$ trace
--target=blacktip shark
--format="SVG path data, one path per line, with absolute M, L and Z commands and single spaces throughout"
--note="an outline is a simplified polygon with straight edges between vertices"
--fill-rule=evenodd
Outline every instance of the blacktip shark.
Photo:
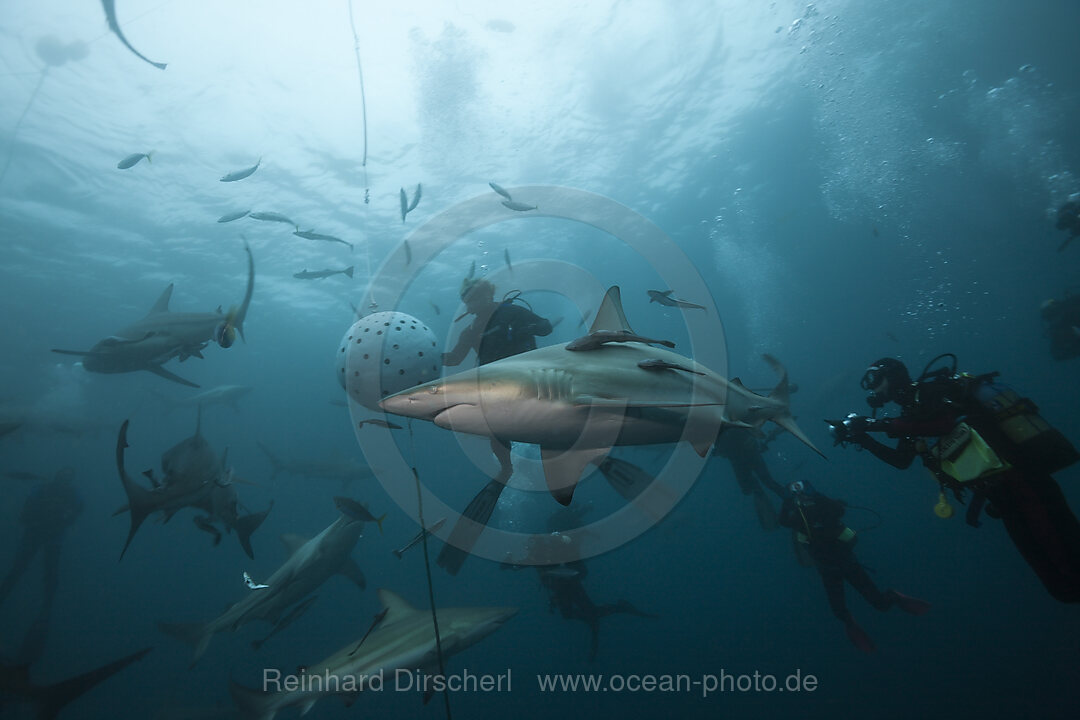
M 29 668 L 25 665 L 10 665 L 0 662 L 0 708 L 3 712 L 3 717 L 33 717 L 39 720 L 53 720 L 68 705 L 99 684 L 131 664 L 143 658 L 152 648 L 148 647 L 119 659 L 83 673 L 48 685 L 40 685 L 30 681 Z M 29 708 L 26 715 L 19 715 L 18 704 Z M 9 702 L 8 697 L 15 699 Z
M 191 663 L 193 667 L 205 652 L 214 634 L 227 630 L 235 630 L 252 620 L 259 619 L 275 625 L 279 623 L 288 609 L 305 598 L 331 576 L 338 573 L 347 577 L 363 589 L 366 585 L 362 572 L 349 555 L 362 534 L 363 523 L 344 513 L 318 535 L 310 540 L 292 534 L 282 535 L 282 541 L 291 552 L 286 561 L 267 578 L 260 583 L 268 586 L 256 592 L 247 591 L 243 598 L 230 606 L 218 617 L 206 623 L 175 624 L 158 622 L 159 629 L 194 646 Z
M 396 593 L 381 588 L 378 594 L 385 613 L 359 645 L 354 640 L 321 661 L 306 667 L 304 680 L 315 678 L 316 682 L 302 682 L 293 690 L 260 691 L 232 682 L 230 690 L 242 716 L 254 720 L 272 720 L 285 708 L 299 706 L 301 715 L 305 715 L 319 699 L 336 695 L 343 696 L 350 705 L 373 678 L 382 677 L 388 687 L 397 682 L 396 670 L 415 670 L 427 673 L 437 672 L 438 649 L 430 610 L 417 610 Z M 518 612 L 516 607 L 459 607 L 438 609 L 438 617 L 442 656 L 448 657 L 464 650 L 493 633 Z M 329 683 L 317 682 L 327 677 L 337 681 Z
M 770 419 L 820 454 L 790 415 L 787 373 L 777 359 L 764 356 L 781 378 L 769 396 L 757 395 L 736 379 L 728 380 L 692 359 L 639 342 L 603 343 L 590 350 L 568 351 L 566 343 L 539 348 L 401 391 L 384 399 L 379 405 L 389 413 L 430 421 L 441 428 L 490 437 L 505 444 L 511 441 L 538 444 L 549 491 L 562 505 L 569 505 L 579 478 L 588 463 L 601 461 L 612 446 L 688 442 L 704 458 L 723 426 L 758 427 Z M 619 288 L 615 285 L 607 292 L 590 332 L 633 333 L 622 310 Z
M 214 545 L 220 544 L 221 533 L 213 524 L 219 521 L 227 530 L 234 530 L 245 553 L 253 559 L 251 536 L 267 517 L 270 509 L 257 513 L 240 514 L 240 505 L 231 470 L 227 469 L 224 454 L 220 459 L 201 434 L 201 411 L 194 434 L 173 446 L 162 455 L 161 465 L 164 475 L 160 480 L 149 470 L 144 473 L 154 486 L 150 490 L 135 482 L 128 474 L 125 467 L 125 451 L 128 447 L 127 436 L 129 421 L 125 420 L 119 431 L 116 452 L 117 469 L 129 503 L 113 513 L 131 512 L 129 532 L 120 556 L 122 560 L 140 526 L 152 514 L 161 513 L 165 523 L 181 509 L 188 507 L 203 511 L 207 515 L 194 517 L 196 527 L 214 536 Z
M 245 242 L 245 248 L 248 258 L 248 281 L 244 297 L 239 307 L 232 307 L 226 315 L 220 311 L 208 313 L 175 313 L 170 311 L 169 305 L 174 285 L 170 283 L 144 318 L 100 341 L 86 351 L 52 349 L 56 353 L 81 356 L 83 367 L 86 371 L 105 374 L 147 371 L 174 382 L 196 388 L 201 386 L 180 377 L 162 366 L 170 360 L 177 357 L 182 362 L 190 357 L 203 358 L 202 352 L 212 340 L 224 348 L 233 346 L 237 333 L 244 340 L 243 326 L 253 293 L 254 283 L 254 261 L 249 247 Z

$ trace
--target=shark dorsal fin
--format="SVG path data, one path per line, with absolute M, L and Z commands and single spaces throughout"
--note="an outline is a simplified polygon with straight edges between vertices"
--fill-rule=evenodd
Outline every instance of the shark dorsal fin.
M 606 293 L 590 329 L 590 333 L 602 330 L 628 332 L 633 333 L 626 319 L 621 302 L 621 294 L 619 286 L 612 286 Z
M 170 283 L 152 307 L 148 314 L 152 314 L 169 312 L 169 303 L 174 285 Z
M 281 535 L 281 540 L 290 556 L 296 553 L 302 546 L 308 542 L 308 539 L 300 535 L 292 533 L 286 533 Z
M 406 614 L 416 612 L 415 608 L 399 595 L 392 591 L 383 588 L 378 590 L 378 597 L 382 606 L 387 612 L 386 621 L 393 621 L 401 617 Z

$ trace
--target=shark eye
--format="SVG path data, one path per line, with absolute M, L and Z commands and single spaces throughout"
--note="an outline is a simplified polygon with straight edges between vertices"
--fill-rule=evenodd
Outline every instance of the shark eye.
M 236 335 L 235 329 L 230 323 L 226 322 L 218 325 L 214 332 L 214 339 L 222 348 L 229 348 L 234 344 Z
M 434 395 L 439 393 L 441 388 L 438 386 L 434 385 L 429 388 L 429 393 Z

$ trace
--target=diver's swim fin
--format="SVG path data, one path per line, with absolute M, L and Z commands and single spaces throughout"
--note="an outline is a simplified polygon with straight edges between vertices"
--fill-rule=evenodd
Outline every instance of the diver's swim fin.
M 505 486 L 505 481 L 500 478 L 495 478 L 490 481 L 471 501 L 454 527 L 438 557 L 436 563 L 452 575 L 456 575 L 460 570 L 471 549 L 475 544 L 491 516 Z
M 597 465 L 599 469 L 613 489 L 628 501 L 633 501 L 655 478 L 635 464 L 608 456 Z
M 852 643 L 860 650 L 866 653 L 870 653 L 874 652 L 876 648 L 874 643 L 868 634 L 853 619 L 849 619 L 845 624 L 847 634 Z
M 928 612 L 932 606 L 928 601 L 904 595 L 894 590 L 890 590 L 886 593 L 900 609 L 908 614 L 917 615 L 922 615 Z

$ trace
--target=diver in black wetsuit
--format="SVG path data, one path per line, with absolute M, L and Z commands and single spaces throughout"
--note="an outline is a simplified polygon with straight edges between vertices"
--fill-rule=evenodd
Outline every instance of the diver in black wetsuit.
M 590 627 L 591 639 L 589 659 L 594 661 L 598 650 L 600 619 L 615 614 L 626 614 L 656 619 L 656 615 L 640 611 L 628 601 L 622 600 L 609 604 L 598 605 L 589 597 L 583 583 L 588 571 L 583 560 L 577 560 L 554 566 L 538 567 L 540 582 L 548 590 L 549 596 L 548 603 L 550 612 L 558 611 L 562 618 L 580 620 Z
M 855 532 L 841 521 L 846 506 L 843 502 L 821 494 L 804 481 L 791 482 L 780 513 L 780 524 L 794 530 L 796 543 L 807 551 L 822 579 L 829 604 L 835 616 L 844 623 L 849 639 L 859 649 L 865 652 L 874 652 L 875 646 L 871 638 L 856 622 L 846 606 L 844 595 L 844 581 L 848 582 L 877 610 L 886 611 L 894 605 L 911 614 L 923 614 L 929 610 L 930 603 L 903 595 L 890 589 L 883 592 L 878 589 L 852 551 L 857 540 Z
M 1080 602 L 1080 526 L 1052 474 L 1080 460 L 1080 454 L 1061 433 L 1042 420 L 1034 403 L 994 380 L 997 373 L 974 376 L 956 372 L 955 357 L 948 353 L 933 360 L 914 383 L 902 361 L 884 357 L 869 367 L 862 380 L 862 388 L 868 392 L 867 403 L 876 410 L 888 402 L 896 402 L 902 410 L 898 417 L 876 419 L 850 414 L 844 421 L 830 422 L 836 442 L 850 442 L 865 448 L 882 461 L 903 470 L 918 456 L 939 482 L 941 492 L 938 513 L 944 518 L 952 514 L 944 495 L 946 488 L 959 497 L 971 492 L 967 522 L 978 528 L 981 509 L 988 501 L 987 514 L 1001 519 L 1015 546 L 1053 597 L 1062 602 Z M 884 432 L 889 438 L 900 438 L 896 447 L 889 447 L 868 436 L 868 432 Z M 940 358 L 953 359 L 953 367 L 929 370 Z
M 1060 299 L 1048 299 L 1041 305 L 1040 314 L 1045 324 L 1044 331 L 1050 341 L 1050 353 L 1054 360 L 1064 360 L 1080 356 L 1080 295 L 1067 295 Z
M 766 487 L 782 500 L 786 495 L 785 489 L 774 480 L 764 460 L 763 451 L 766 446 L 765 441 L 755 430 L 734 427 L 725 429 L 720 433 L 712 450 L 712 455 L 726 458 L 730 463 L 736 479 L 743 494 L 752 496 L 760 524 L 763 529 L 770 530 L 777 528 L 776 512 L 765 491 Z
M 472 323 L 462 331 L 453 349 L 442 355 L 442 363 L 446 366 L 457 366 L 464 360 L 470 350 L 476 349 L 477 355 L 477 364 L 482 365 L 537 348 L 535 337 L 548 335 L 553 331 L 550 321 L 533 313 L 530 309 L 516 303 L 516 295 L 509 296 L 499 303 L 494 302 L 494 286 L 486 280 L 468 278 L 463 282 L 460 295 L 467 308 L 466 313 L 476 316 Z
M 75 474 L 73 470 L 66 468 L 56 473 L 54 480 L 34 486 L 25 501 L 20 518 L 22 530 L 13 565 L 0 584 L 0 605 L 5 600 L 39 551 L 43 553 L 43 596 L 40 601 L 38 613 L 27 632 L 19 656 L 19 661 L 28 664 L 37 659 L 43 649 L 54 597 L 58 586 L 60 552 L 65 531 L 82 513 L 83 501 L 73 482 Z

